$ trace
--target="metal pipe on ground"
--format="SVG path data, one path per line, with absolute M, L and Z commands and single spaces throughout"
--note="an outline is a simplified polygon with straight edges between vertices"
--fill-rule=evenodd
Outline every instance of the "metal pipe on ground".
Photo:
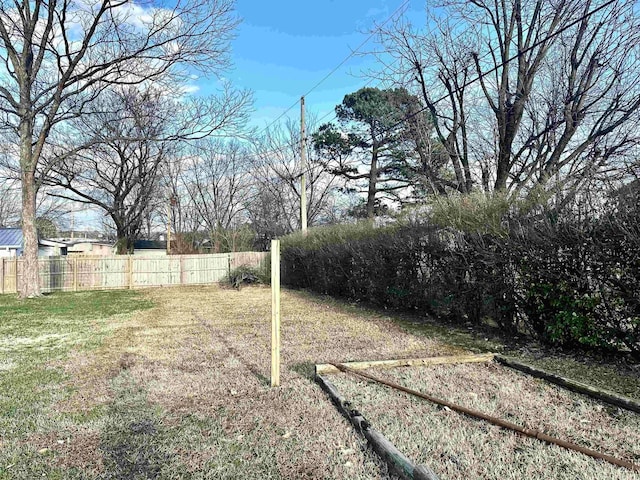
M 502 419 L 440 399 L 386 380 L 377 378 L 365 372 L 353 370 L 342 364 L 333 364 L 335 367 L 344 372 L 359 376 L 401 391 L 449 408 L 453 410 L 466 415 L 484 420 L 495 425 L 515 431 L 524 435 L 579 452 L 597 459 L 604 460 L 615 465 L 623 467 L 633 471 L 640 471 L 640 466 L 628 461 L 621 459 L 577 445 L 567 441 L 550 436 L 537 430 L 529 429 L 503 419 Z

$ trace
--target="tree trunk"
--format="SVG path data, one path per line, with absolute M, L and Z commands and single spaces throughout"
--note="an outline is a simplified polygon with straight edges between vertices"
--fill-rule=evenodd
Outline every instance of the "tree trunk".
M 134 250 L 134 241 L 130 233 L 126 228 L 122 227 L 116 226 L 116 254 L 121 255 L 132 254 Z
M 494 191 L 507 191 L 507 183 L 511 167 L 512 147 L 515 136 L 515 132 L 518 128 L 511 124 L 506 126 L 506 131 L 502 134 L 504 138 L 500 138 L 496 172 L 496 180 L 494 186 Z
M 377 147 L 374 145 L 370 169 L 369 178 L 368 192 L 367 199 L 367 218 L 373 218 L 375 213 L 375 198 L 377 191 L 377 179 L 378 173 L 377 164 L 378 156 Z
M 29 298 L 41 295 L 39 278 L 38 257 L 38 238 L 36 222 L 36 189 L 34 175 L 31 171 L 22 175 L 22 228 L 24 244 L 23 258 L 20 281 L 18 286 L 18 290 L 21 298 Z
M 507 183 L 509 171 L 507 164 L 503 161 L 499 161 L 498 167 L 496 173 L 496 180 L 494 186 L 494 191 L 498 192 L 501 191 L 506 191 L 507 187 Z M 500 157 L 504 157 L 506 155 L 501 153 Z

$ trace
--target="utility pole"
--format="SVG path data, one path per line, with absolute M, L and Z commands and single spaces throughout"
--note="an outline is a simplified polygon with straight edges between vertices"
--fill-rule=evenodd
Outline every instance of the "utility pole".
M 171 202 L 169 201 L 167 205 L 167 245 L 166 247 L 167 255 L 170 255 L 170 251 L 171 229 Z
M 167 207 L 167 255 L 170 255 L 171 251 L 171 245 L 170 247 L 171 239 L 171 218 L 172 208 L 176 203 L 175 196 L 171 195 L 168 202 Z
M 304 235 L 307 235 L 307 205 L 306 182 L 307 159 L 306 156 L 306 138 L 305 115 L 305 100 L 303 95 L 300 102 L 301 106 L 301 130 L 300 134 L 301 164 L 301 228 Z
M 71 232 L 70 237 L 73 241 L 74 237 L 75 217 L 75 206 L 72 206 L 71 213 Z

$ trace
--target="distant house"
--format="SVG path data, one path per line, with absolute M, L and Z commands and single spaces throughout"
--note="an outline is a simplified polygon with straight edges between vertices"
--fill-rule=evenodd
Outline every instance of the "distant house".
M 114 254 L 114 247 L 112 243 L 98 240 L 85 240 L 69 240 L 65 241 L 67 248 L 68 255 L 93 256 L 108 256 Z
M 0 257 L 14 257 L 23 255 L 24 242 L 22 230 L 19 228 L 0 228 Z M 39 239 L 38 244 L 38 255 L 43 257 L 67 255 L 67 247 L 65 243 L 44 239 Z
M 58 235 L 66 240 L 70 239 L 73 240 L 103 241 L 103 242 L 108 241 L 103 232 L 94 230 L 60 230 Z
M 136 240 L 134 243 L 134 255 L 143 256 L 162 256 L 166 255 L 166 251 L 167 245 L 166 241 L 146 240 Z
M 23 245 L 23 239 L 22 230 L 19 228 L 0 228 L 0 257 L 13 257 L 22 255 Z
M 39 239 L 38 250 L 38 257 L 47 257 L 56 256 L 67 255 L 67 245 L 64 243 L 56 241 L 44 239 Z

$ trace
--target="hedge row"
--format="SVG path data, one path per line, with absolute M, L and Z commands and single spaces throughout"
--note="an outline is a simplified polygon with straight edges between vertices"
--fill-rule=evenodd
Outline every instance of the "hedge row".
M 283 282 L 291 286 L 310 289 L 319 293 L 365 301 L 379 306 L 422 311 L 459 323 L 480 323 L 490 318 L 505 332 L 527 332 L 547 343 L 568 346 L 578 345 L 630 351 L 640 358 L 640 219 L 636 208 L 632 211 L 616 212 L 597 220 L 552 222 L 540 220 L 511 219 L 507 222 L 506 235 L 461 232 L 424 223 L 414 223 L 377 228 L 367 225 L 325 227 L 312 230 L 307 237 L 292 235 L 283 240 Z

